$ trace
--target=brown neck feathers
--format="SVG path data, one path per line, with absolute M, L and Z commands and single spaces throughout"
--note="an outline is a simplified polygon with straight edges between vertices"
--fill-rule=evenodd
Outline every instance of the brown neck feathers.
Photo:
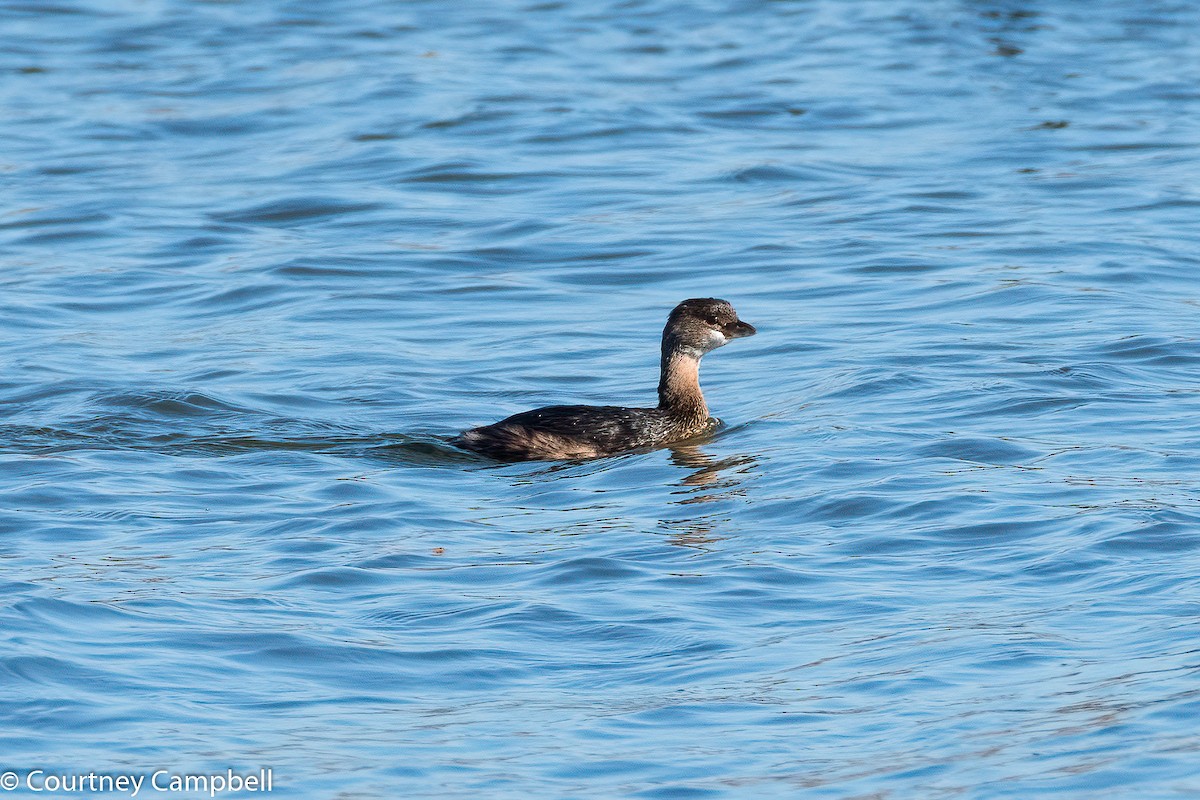
M 665 409 L 676 415 L 704 419 L 708 418 L 708 410 L 699 383 L 699 367 L 700 359 L 696 356 L 673 348 L 663 352 L 660 379 L 658 390 L 660 408 Z

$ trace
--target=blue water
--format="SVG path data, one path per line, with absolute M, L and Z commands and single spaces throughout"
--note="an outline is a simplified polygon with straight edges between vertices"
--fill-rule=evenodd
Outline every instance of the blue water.
M 324 798 L 1182 798 L 1200 796 L 1200 187 L 1200 10 L 1191 3 L 1042 0 L 735 2 L 225 2 L 61 0 L 0 8 L 0 643 L 0 770 L 131 774 L 273 770 L 275 796 Z M 710 406 L 727 427 L 699 445 L 576 463 L 499 465 L 453 450 L 444 437 L 539 404 L 653 402 L 660 328 L 671 306 L 689 296 L 726 296 L 760 333 L 708 356 L 702 375 Z

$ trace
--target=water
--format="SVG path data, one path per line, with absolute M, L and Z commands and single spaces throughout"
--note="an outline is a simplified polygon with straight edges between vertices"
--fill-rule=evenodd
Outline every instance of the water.
M 0 222 L 0 565 L 0 770 L 132 774 L 274 770 L 274 794 L 290 797 L 855 798 L 1173 798 L 1200 794 L 1200 560 L 1198 287 L 1200 13 L 1189 3 L 986 1 L 463 3 L 66 1 L 5 5 L 0 35 L 4 207 Z M 542 403 L 650 403 L 665 312 L 688 296 L 726 296 L 760 332 L 706 358 L 703 383 L 725 430 L 704 444 L 580 463 L 495 465 L 449 448 L 445 436 Z

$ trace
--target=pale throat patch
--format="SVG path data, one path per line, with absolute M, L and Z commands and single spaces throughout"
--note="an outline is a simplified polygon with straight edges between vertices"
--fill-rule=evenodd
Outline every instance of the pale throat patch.
M 709 330 L 710 344 L 713 347 L 718 347 L 723 345 L 728 341 L 725 335 L 719 331 L 711 329 Z

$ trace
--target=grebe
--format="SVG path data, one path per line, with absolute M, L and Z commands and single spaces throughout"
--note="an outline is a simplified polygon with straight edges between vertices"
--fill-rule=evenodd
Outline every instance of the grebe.
M 599 457 L 633 449 L 669 444 L 712 430 L 719 422 L 710 417 L 699 383 L 699 363 L 704 354 L 734 339 L 755 335 L 755 328 L 739 319 L 731 304 L 718 298 L 686 299 L 671 311 L 663 333 L 657 408 L 631 408 L 612 406 L 550 406 L 520 413 L 493 424 L 467 430 L 453 440 L 456 445 L 496 459 L 510 461 L 576 459 Z

